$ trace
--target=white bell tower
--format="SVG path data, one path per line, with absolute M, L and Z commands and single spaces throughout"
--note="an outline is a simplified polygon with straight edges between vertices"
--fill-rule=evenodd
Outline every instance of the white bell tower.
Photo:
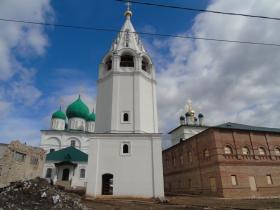
M 95 133 L 92 134 L 89 142 L 89 156 L 87 178 L 88 176 L 86 195 L 92 197 L 97 197 L 106 195 L 132 197 L 164 197 L 161 136 L 158 132 L 157 113 L 155 71 L 151 60 L 144 48 L 131 22 L 132 13 L 129 7 L 125 13 L 126 20 L 121 30 L 111 48 L 102 61 L 99 68 L 99 76 L 97 85 L 96 116 Z
M 107 53 L 99 67 L 99 73 L 98 88 L 96 111 L 96 133 L 158 133 L 158 124 L 156 94 L 156 90 L 155 71 L 154 66 L 131 22 L 132 13 L 129 7 L 125 13 L 126 20 L 119 34 L 113 43 L 109 52 Z

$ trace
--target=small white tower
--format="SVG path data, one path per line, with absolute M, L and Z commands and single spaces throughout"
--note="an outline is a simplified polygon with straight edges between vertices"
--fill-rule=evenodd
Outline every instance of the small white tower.
M 64 130 L 65 128 L 66 121 L 66 117 L 65 113 L 61 110 L 61 106 L 59 109 L 59 110 L 52 114 L 51 127 L 51 129 L 56 130 Z

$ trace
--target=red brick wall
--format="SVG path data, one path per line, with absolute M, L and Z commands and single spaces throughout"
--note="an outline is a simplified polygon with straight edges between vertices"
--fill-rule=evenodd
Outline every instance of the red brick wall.
M 275 155 L 275 148 L 280 146 L 280 134 L 272 133 L 243 131 L 228 129 L 217 129 L 211 128 L 183 142 L 168 149 L 163 152 L 164 167 L 165 189 L 166 193 L 190 193 L 212 195 L 227 197 L 274 196 L 280 194 L 280 157 Z M 249 176 L 255 176 L 257 187 L 257 192 L 251 191 L 249 184 Z M 231 175 L 236 175 L 238 181 L 238 185 L 232 187 Z M 210 179 L 212 177 L 212 186 L 215 178 L 217 191 L 213 193 L 213 186 L 211 192 Z M 245 146 L 249 148 L 250 154 L 245 156 L 242 152 L 242 148 Z M 224 146 L 230 146 L 232 150 L 232 154 L 225 154 Z M 270 174 L 274 183 L 268 186 L 266 175 Z M 265 149 L 266 155 L 259 155 L 259 146 Z M 207 149 L 209 153 L 209 157 L 205 157 L 204 151 Z M 192 151 L 192 160 L 191 162 L 188 153 Z M 191 179 L 191 187 L 189 186 L 190 182 Z

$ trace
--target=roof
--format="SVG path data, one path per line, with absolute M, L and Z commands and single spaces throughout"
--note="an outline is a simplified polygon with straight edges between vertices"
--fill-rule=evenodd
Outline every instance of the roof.
M 57 119 L 59 119 L 66 120 L 66 116 L 65 113 L 61 110 L 61 106 L 60 109 L 52 114 L 52 118 Z
M 280 133 L 280 129 L 279 128 L 275 128 L 261 127 L 253 126 L 242 124 L 228 122 L 217 126 L 212 127 L 214 128 L 231 129 L 241 130 L 252 131 L 265 132 L 269 132 Z
M 71 146 L 60 150 L 48 153 L 46 157 L 46 161 L 60 161 L 83 162 L 87 162 L 88 160 L 88 155 L 85 153 L 79 150 L 74 147 Z
M 210 127 L 208 126 L 206 126 L 202 125 L 203 126 L 197 125 L 189 125 L 183 124 L 185 125 L 180 125 L 169 132 L 167 133 L 169 134 L 173 133 L 173 132 L 182 127 L 191 128 L 205 128 L 206 129 Z
M 77 100 L 76 100 L 71 104 L 67 107 L 66 114 L 68 118 L 68 119 L 73 118 L 75 117 L 80 118 L 86 119 L 87 118 L 89 114 L 89 110 L 86 104 L 81 100 L 80 95 Z

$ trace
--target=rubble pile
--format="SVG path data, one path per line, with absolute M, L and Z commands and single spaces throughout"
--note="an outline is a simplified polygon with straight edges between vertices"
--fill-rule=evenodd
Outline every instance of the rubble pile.
M 38 178 L 28 181 L 17 182 L 13 183 L 9 186 L 0 190 L 0 210 L 28 210 L 32 209 L 37 210 L 53 209 L 74 210 L 89 210 L 81 201 L 81 197 L 79 195 L 68 193 L 57 187 L 49 184 L 46 180 Z

